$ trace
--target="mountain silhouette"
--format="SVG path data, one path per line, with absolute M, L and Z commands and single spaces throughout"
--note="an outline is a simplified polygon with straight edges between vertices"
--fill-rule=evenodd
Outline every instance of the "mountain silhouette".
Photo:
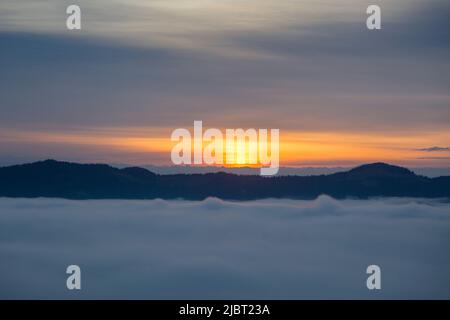
M 72 199 L 152 199 L 156 198 L 200 200 L 210 197 L 233 200 L 247 200 L 269 198 L 312 199 L 322 194 L 338 198 L 401 197 L 450 197 L 450 176 L 430 178 L 417 175 L 408 169 L 383 163 L 366 164 L 347 171 L 328 175 L 306 176 L 285 176 L 267 177 L 231 174 L 227 173 L 185 174 L 159 175 L 143 168 L 133 167 L 120 169 L 104 164 L 81 164 L 48 160 L 33 163 L 0 168 L 0 197 L 54 197 Z
M 353 176 L 359 178 L 374 178 L 382 176 L 386 178 L 387 177 L 395 178 L 410 177 L 415 175 L 413 172 L 405 168 L 400 167 L 379 162 L 377 163 L 362 165 L 353 169 L 352 169 L 346 173 L 350 176 Z

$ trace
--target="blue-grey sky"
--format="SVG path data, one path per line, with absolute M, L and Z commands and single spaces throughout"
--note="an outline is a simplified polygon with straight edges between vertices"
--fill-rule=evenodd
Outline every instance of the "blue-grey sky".
M 279 128 L 296 142 L 304 131 L 310 136 L 315 132 L 338 136 L 341 144 L 364 140 L 380 149 L 380 159 L 376 159 L 376 149 L 370 158 L 331 154 L 329 163 L 320 155 L 289 160 L 311 164 L 351 164 L 367 160 L 397 160 L 401 164 L 447 165 L 450 152 L 433 155 L 420 149 L 449 147 L 450 99 L 449 93 L 450 75 L 449 55 L 450 5 L 447 1 L 377 1 L 382 11 L 382 30 L 370 31 L 366 28 L 366 7 L 373 2 L 350 0 L 342 1 L 216 0 L 128 1 L 15 1 L 5 0 L 0 5 L 0 162 L 21 161 L 52 157 L 81 161 L 164 163 L 168 155 L 158 148 L 126 150 L 116 138 L 136 133 L 133 138 L 164 139 L 173 128 L 192 126 L 193 120 L 202 120 L 209 127 L 228 127 Z M 77 3 L 82 10 L 82 31 L 66 30 L 66 6 Z M 352 153 L 363 153 L 362 147 Z M 96 139 L 99 131 L 104 139 Z

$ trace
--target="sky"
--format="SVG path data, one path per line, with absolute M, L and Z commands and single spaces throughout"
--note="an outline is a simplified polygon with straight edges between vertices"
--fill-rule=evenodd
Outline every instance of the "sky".
M 0 198 L 0 298 L 5 299 L 446 299 L 450 298 L 449 248 L 450 204 L 436 200 L 422 199 L 335 200 L 326 196 L 322 196 L 313 201 L 285 200 L 263 200 L 247 202 L 228 202 L 213 198 L 195 202 L 154 200 L 148 201 L 106 200 L 75 201 L 59 199 L 22 199 Z M 66 290 L 66 267 L 74 264 L 81 268 L 81 290 Z M 381 268 L 381 290 L 366 290 L 367 266 L 376 264 Z
M 41 0 L 4 0 L 0 4 L 0 165 L 52 158 L 69 161 L 170 165 L 171 133 L 176 128 L 192 128 L 194 120 L 202 120 L 205 128 L 280 128 L 280 163 L 285 166 L 351 166 L 363 163 L 382 161 L 408 166 L 450 167 L 450 67 L 449 63 L 450 45 L 450 4 L 443 0 L 419 1 L 414 0 L 378 1 L 382 16 L 382 30 L 370 31 L 366 28 L 366 9 L 372 2 L 349 0 L 339 1 L 217 0 L 104 0 L 75 1 L 81 7 L 82 30 L 66 30 L 66 7 L 74 1 Z

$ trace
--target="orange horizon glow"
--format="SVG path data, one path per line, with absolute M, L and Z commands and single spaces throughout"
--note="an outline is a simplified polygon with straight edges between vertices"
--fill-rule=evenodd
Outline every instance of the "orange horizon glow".
M 280 130 L 280 166 L 319 166 L 352 165 L 382 161 L 391 163 L 407 165 L 417 165 L 437 167 L 450 165 L 450 152 L 446 151 L 435 153 L 425 152 L 418 149 L 435 146 L 447 146 L 450 139 L 450 132 L 429 132 L 416 134 L 406 133 L 365 133 L 343 132 L 306 132 L 287 130 Z M 11 143 L 19 145 L 29 143 L 51 147 L 55 150 L 72 145 L 88 149 L 97 149 L 99 154 L 109 151 L 116 153 L 118 159 L 111 159 L 106 162 L 126 162 L 132 164 L 142 164 L 171 165 L 170 154 L 172 147 L 176 144 L 170 140 L 170 128 L 129 128 L 106 128 L 108 129 L 84 130 L 70 132 L 18 131 L 11 130 L 2 132 L 0 139 L 0 144 Z M 261 165 L 248 162 L 248 148 L 244 156 L 231 163 L 226 161 L 222 164 L 215 164 L 222 167 L 260 167 Z M 133 159 L 129 154 L 138 154 Z M 159 155 L 157 161 L 152 155 Z

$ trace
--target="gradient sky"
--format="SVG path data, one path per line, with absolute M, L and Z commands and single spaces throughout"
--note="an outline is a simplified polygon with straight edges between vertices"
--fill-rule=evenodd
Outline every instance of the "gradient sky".
M 366 162 L 381 161 L 411 166 L 450 166 L 450 36 L 450 5 L 448 1 L 367 1 L 213 0 L 109 0 L 69 1 L 3 0 L 0 6 L 0 165 L 50 158 L 75 161 L 141 164 L 170 164 L 170 132 L 179 127 L 191 128 L 194 120 L 203 120 L 204 127 L 227 128 L 279 128 L 281 132 L 281 165 L 353 165 Z M 382 8 L 382 30 L 368 31 L 365 25 L 367 5 L 376 3 Z M 66 30 L 66 6 L 77 3 L 82 9 L 82 31 Z

